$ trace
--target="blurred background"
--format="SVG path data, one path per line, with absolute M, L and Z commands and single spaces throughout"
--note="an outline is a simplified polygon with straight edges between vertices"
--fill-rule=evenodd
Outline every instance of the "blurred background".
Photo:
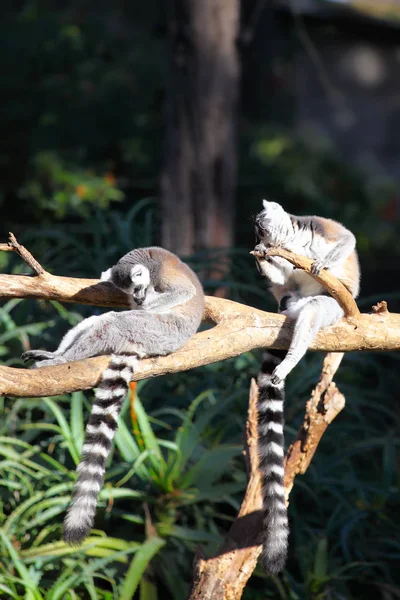
M 363 276 L 359 308 L 367 312 L 376 301 L 386 299 L 391 312 L 400 312 L 399 268 L 400 250 L 400 0 L 163 0 L 99 2 L 4 0 L 0 25 L 0 131 L 0 239 L 12 231 L 49 271 L 61 275 L 96 277 L 132 247 L 161 244 L 188 260 L 201 277 L 206 291 L 268 310 L 276 310 L 248 253 L 254 245 L 252 218 L 260 209 L 262 198 L 278 201 L 292 214 L 315 214 L 340 220 L 356 234 Z M 80 549 L 65 547 L 60 541 L 62 519 L 71 491 L 91 398 L 90 392 L 45 399 L 1 399 L 0 442 L 0 596 L 10 598 L 184 600 L 190 587 L 194 551 L 200 546 L 207 557 L 216 551 L 238 509 L 247 481 L 241 453 L 250 377 L 258 373 L 259 352 L 192 371 L 139 383 L 135 404 L 127 402 L 92 537 Z M 291 540 L 288 568 L 281 576 L 268 579 L 257 569 L 246 588 L 244 599 L 361 599 L 368 595 L 384 600 L 400 599 L 399 425 L 400 364 L 397 353 L 350 353 L 335 379 L 347 400 L 347 407 L 329 428 L 306 475 L 297 478 L 290 502 Z M 14 299 L 0 306 L 0 358 L 4 365 L 21 366 L 20 353 L 31 347 L 55 348 L 62 334 L 94 308 Z M 288 380 L 285 436 L 289 445 L 302 421 L 304 406 L 319 375 L 322 357 L 314 353 L 303 360 Z M 29 269 L 10 253 L 0 253 L 0 272 L 25 273 Z

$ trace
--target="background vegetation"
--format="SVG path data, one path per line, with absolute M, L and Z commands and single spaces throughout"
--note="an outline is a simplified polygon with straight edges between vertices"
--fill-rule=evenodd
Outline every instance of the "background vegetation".
M 99 599 L 184 600 L 191 579 L 193 555 L 199 545 L 207 556 L 216 550 L 238 509 L 247 480 L 241 454 L 250 376 L 256 374 L 259 357 L 257 352 L 187 373 L 141 382 L 135 404 L 126 403 L 93 534 L 80 549 L 66 547 L 60 542 L 62 518 L 70 495 L 92 394 L 77 393 L 50 399 L 2 399 L 0 427 L 0 596 L 21 599 Z M 131 248 L 159 242 L 160 220 L 157 177 L 162 159 L 164 85 L 167 71 L 162 3 L 150 1 L 97 6 L 26 1 L 6 9 L 0 27 L 3 110 L 1 114 L 0 186 L 1 234 L 11 229 L 46 267 L 57 274 L 94 277 Z M 400 557 L 399 478 L 399 412 L 396 391 L 400 386 L 399 357 L 394 353 L 347 355 L 336 379 L 348 405 L 328 431 L 306 475 L 296 480 L 290 503 L 291 541 L 288 566 L 282 577 L 267 579 L 257 570 L 246 589 L 245 599 L 361 599 L 370 593 L 383 600 L 400 598 L 398 563 Z M 400 293 L 392 272 L 399 259 L 398 183 L 347 164 L 325 139 L 296 137 L 288 122 L 271 118 L 268 124 L 244 109 L 240 118 L 239 179 L 236 207 L 235 247 L 224 251 L 204 249 L 188 259 L 201 274 L 216 256 L 226 258 L 223 283 L 229 298 L 274 311 L 248 253 L 253 244 L 251 214 L 258 210 L 262 196 L 274 197 L 295 213 L 315 213 L 339 219 L 356 233 L 363 271 L 361 308 L 367 311 L 375 300 L 388 299 L 390 310 L 399 310 Z M 11 300 L 0 307 L 0 357 L 4 365 L 23 366 L 18 357 L 28 347 L 54 347 L 66 329 L 94 310 L 43 302 Z M 303 361 L 287 383 L 286 439 L 289 444 L 302 420 L 305 401 L 318 377 L 322 357 L 314 355 Z M 1 272 L 20 273 L 27 269 L 17 258 L 5 252 L 0 255 Z M 208 294 L 222 283 L 203 279 Z

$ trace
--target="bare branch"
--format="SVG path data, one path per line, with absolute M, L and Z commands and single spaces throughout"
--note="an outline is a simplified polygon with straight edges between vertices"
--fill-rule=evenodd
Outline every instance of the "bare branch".
M 256 348 L 274 348 L 287 349 L 292 335 L 292 321 L 280 315 L 265 312 L 221 298 L 207 297 L 204 317 L 216 323 L 216 327 L 197 334 L 179 351 L 169 356 L 142 360 L 133 380 L 186 370 L 233 357 Z M 94 387 L 98 383 L 101 373 L 108 363 L 109 357 L 97 357 L 82 361 L 30 371 L 0 366 L 0 394 L 25 397 L 53 395 Z M 46 278 L 11 275 L 0 275 L 0 290 L 3 298 L 20 297 L 31 297 L 85 303 L 100 306 L 111 306 L 128 307 L 126 296 L 117 290 L 110 284 L 88 279 L 76 279 L 46 274 Z M 336 325 L 320 331 L 311 346 L 311 350 L 342 352 L 361 350 L 395 350 L 400 348 L 400 315 L 386 312 L 379 312 L 375 314 L 363 314 L 355 321 L 343 320 Z
M 262 547 L 258 543 L 258 536 L 262 527 L 261 500 L 261 484 L 258 468 L 257 439 L 257 411 L 256 404 L 259 389 L 253 379 L 250 388 L 249 409 L 246 429 L 248 461 L 251 467 L 247 490 L 239 512 L 217 556 L 206 560 L 199 558 L 195 567 L 195 578 L 189 600 L 239 600 L 242 596 L 243 590 L 256 565 Z M 325 359 L 320 380 L 312 394 L 307 406 L 304 421 L 298 433 L 297 438 L 288 451 L 285 464 L 285 494 L 288 499 L 296 474 L 305 472 L 327 427 L 343 408 L 345 403 L 344 398 L 332 381 L 343 355 L 330 353 Z
M 261 492 L 261 483 L 258 470 L 257 431 L 257 404 L 258 388 L 256 382 L 252 379 L 250 387 L 248 415 L 246 427 L 246 458 L 250 468 L 249 480 L 246 492 L 240 510 L 227 535 L 217 556 L 209 559 L 198 558 L 195 567 L 195 578 L 189 600 L 234 600 L 239 599 L 248 580 L 256 566 L 261 547 L 257 545 L 257 538 L 262 526 L 261 509 L 262 505 Z
M 215 327 L 197 334 L 180 351 L 168 356 L 143 360 L 134 376 L 135 380 L 186 370 L 226 359 L 257 348 L 268 348 L 288 349 L 292 334 L 292 321 L 281 315 L 268 313 L 221 298 L 207 297 L 204 318 L 215 323 Z M 0 293 L 2 298 L 37 298 L 110 307 L 129 307 L 127 296 L 108 283 L 90 279 L 79 279 L 55 276 L 46 272 L 36 277 L 0 274 Z M 63 365 L 38 369 L 32 371 L 0 366 L 0 394 L 21 397 L 46 396 L 92 388 L 98 383 L 101 374 L 110 358 L 103 356 Z M 309 349 L 336 352 L 344 352 L 358 350 L 395 350 L 400 348 L 400 315 L 391 314 L 381 308 L 374 314 L 362 314 L 356 319 L 345 319 L 336 325 L 319 332 Z M 24 257 L 30 256 L 30 265 L 35 259 L 24 249 Z
M 37 276 L 44 276 L 48 273 L 45 270 L 25 247 L 18 243 L 17 239 L 11 231 L 9 234 L 9 242 L 6 244 L 0 244 L 0 250 L 5 251 L 15 251 L 32 269 Z
M 218 298 L 206 298 L 206 315 L 218 323 L 214 328 L 198 333 L 180 350 L 168 356 L 146 359 L 141 361 L 133 379 L 137 381 L 142 379 L 186 370 L 227 359 L 257 348 L 271 348 L 288 349 L 292 333 L 292 322 L 283 316 L 264 312 L 231 301 Z M 27 397 L 54 395 L 94 387 L 98 382 L 101 374 L 108 364 L 109 357 L 102 356 L 57 366 L 45 367 L 33 371 L 0 366 L 0 395 Z M 321 330 L 311 346 L 312 350 L 340 352 L 359 350 L 395 350 L 400 348 L 400 315 L 390 313 L 383 315 L 379 314 L 362 314 L 355 324 L 343 320 L 334 326 Z
M 324 360 L 320 380 L 312 393 L 311 397 L 306 406 L 306 412 L 303 424 L 298 433 L 295 441 L 288 449 L 285 461 L 285 492 L 288 496 L 293 486 L 293 482 L 296 475 L 305 473 L 313 457 L 317 447 L 324 433 L 328 426 L 345 406 L 345 399 L 332 380 L 343 358 L 344 353 L 328 353 Z
M 292 253 L 292 252 L 279 247 L 270 247 L 267 253 L 268 256 L 277 256 L 286 259 L 297 268 L 306 272 L 323 286 L 331 296 L 335 298 L 344 311 L 346 317 L 358 318 L 360 314 L 355 301 L 349 291 L 329 270 L 323 269 L 319 275 L 315 275 L 311 272 L 312 260 L 303 256 Z M 256 257 L 264 257 L 264 255 L 256 251 L 249 252 Z

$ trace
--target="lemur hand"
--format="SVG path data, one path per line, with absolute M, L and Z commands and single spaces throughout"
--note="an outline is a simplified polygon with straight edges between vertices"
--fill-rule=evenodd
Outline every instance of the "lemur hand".
M 266 257 L 268 253 L 268 249 L 264 243 L 260 243 L 258 244 L 257 244 L 252 252 L 252 253 L 255 257 L 258 260 L 266 260 Z
M 322 269 L 324 269 L 328 268 L 328 266 L 325 262 L 324 260 L 318 259 L 312 263 L 311 268 L 311 273 L 318 276 L 320 273 Z

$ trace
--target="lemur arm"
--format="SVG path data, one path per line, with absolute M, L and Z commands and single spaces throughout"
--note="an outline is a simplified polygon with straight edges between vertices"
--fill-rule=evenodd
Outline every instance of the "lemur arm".
M 328 269 L 343 261 L 354 251 L 356 244 L 355 236 L 348 230 L 339 224 L 332 221 L 328 223 L 330 231 L 336 229 L 337 241 L 333 247 L 324 258 L 315 260 L 311 269 L 313 274 L 318 275 L 323 268 Z M 322 219 L 318 219 L 324 232 L 327 228 L 327 224 L 323 223 Z M 332 231 L 328 232 L 332 235 Z
M 271 283 L 277 285 L 284 285 L 287 281 L 293 269 L 292 265 L 287 261 L 279 257 L 265 257 L 256 256 L 256 264 L 257 268 L 262 275 L 268 278 Z M 268 250 L 264 243 L 259 243 L 254 249 L 255 252 L 266 254 Z
M 144 301 L 141 305 L 141 309 L 147 312 L 162 312 L 167 311 L 176 306 L 184 303 L 195 295 L 196 291 L 194 286 L 187 281 L 184 286 L 176 286 L 169 288 L 171 289 L 165 288 L 163 291 L 149 290 Z

